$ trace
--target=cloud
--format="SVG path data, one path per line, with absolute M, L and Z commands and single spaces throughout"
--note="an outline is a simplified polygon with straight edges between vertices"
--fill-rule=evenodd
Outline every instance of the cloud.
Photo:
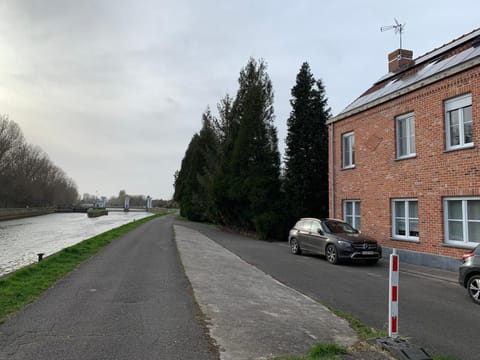
M 438 4 L 433 15 L 431 5 L 408 0 L 392 14 L 390 4 L 371 0 L 358 5 L 349 1 L 264 1 L 122 0 L 42 0 L 4 0 L 0 5 L 0 113 L 6 113 L 20 125 L 29 141 L 42 147 L 56 164 L 77 182 L 81 192 L 100 192 L 108 196 L 118 193 L 119 189 L 165 198 L 173 195 L 173 173 L 178 169 L 191 136 L 201 128 L 201 115 L 209 105 L 213 110 L 226 93 L 235 96 L 239 71 L 251 56 L 265 59 L 274 88 L 276 117 L 281 150 L 286 133 L 286 120 L 290 111 L 290 91 L 302 62 L 308 61 L 315 76 L 323 80 L 333 114 L 339 112 L 387 71 L 386 55 L 397 47 L 398 37 L 393 33 L 379 33 L 380 26 L 389 24 L 395 16 L 407 24 L 403 43 L 418 55 L 473 29 L 477 23 L 475 11 L 465 12 L 464 8 L 476 8 L 476 1 L 465 1 L 460 7 L 456 4 Z

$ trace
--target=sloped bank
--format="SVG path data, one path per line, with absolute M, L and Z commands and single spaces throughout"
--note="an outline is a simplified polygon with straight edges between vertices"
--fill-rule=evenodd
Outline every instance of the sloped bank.
M 55 212 L 55 210 L 52 206 L 52 208 L 0 208 L 0 221 L 17 219 L 36 216 L 45 215 L 50 214 Z

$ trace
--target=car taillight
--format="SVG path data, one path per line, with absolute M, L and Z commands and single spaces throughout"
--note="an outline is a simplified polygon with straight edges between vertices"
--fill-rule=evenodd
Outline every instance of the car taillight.
M 471 252 L 471 253 L 464 254 L 462 257 L 462 261 L 464 262 L 469 258 L 475 255 L 474 254 L 474 253 Z

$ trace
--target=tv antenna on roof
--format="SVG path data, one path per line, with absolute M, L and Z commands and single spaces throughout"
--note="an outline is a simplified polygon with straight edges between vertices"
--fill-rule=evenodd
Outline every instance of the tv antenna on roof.
M 396 20 L 398 19 L 394 18 L 395 24 L 396 25 L 383 26 L 380 28 L 381 32 L 382 32 L 394 29 L 395 33 L 395 34 L 399 34 L 400 42 L 400 49 L 402 49 L 402 33 L 406 24 L 401 24 Z

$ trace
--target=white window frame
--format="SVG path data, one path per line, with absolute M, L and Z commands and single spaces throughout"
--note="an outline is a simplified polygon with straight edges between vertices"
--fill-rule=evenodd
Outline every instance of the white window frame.
M 358 200 L 344 200 L 343 205 L 343 207 L 344 221 L 348 223 L 354 228 L 358 230 L 361 230 L 361 202 Z M 347 214 L 347 204 L 351 204 L 352 212 L 352 214 Z M 347 221 L 347 217 L 350 217 L 352 220 L 352 222 Z M 357 214 L 356 207 L 357 203 L 358 205 L 358 212 Z
M 396 133 L 397 155 L 397 159 L 404 159 L 414 157 L 416 156 L 415 133 L 415 123 L 414 112 L 398 116 L 395 119 Z M 407 135 L 406 140 L 407 140 L 406 149 L 406 153 L 401 155 L 400 151 L 401 147 L 400 134 L 401 136 L 400 126 L 404 121 L 406 125 L 406 131 Z M 413 145 L 413 151 L 411 150 Z
M 473 200 L 480 201 L 480 197 L 449 197 L 443 199 L 444 219 L 444 227 L 445 231 L 444 240 L 445 244 L 459 245 L 473 247 L 477 246 L 480 242 L 469 242 L 469 233 L 468 228 L 469 222 L 480 223 L 480 220 L 468 219 L 468 202 Z M 449 237 L 449 220 L 454 221 L 458 219 L 449 219 L 448 208 L 448 201 L 462 201 L 462 216 L 461 223 L 462 221 L 463 241 L 451 240 Z
M 446 150 L 454 150 L 472 147 L 474 146 L 473 137 L 472 133 L 472 141 L 467 143 L 465 141 L 465 125 L 464 112 L 462 111 L 459 112 L 459 145 L 451 145 L 452 138 L 451 138 L 450 115 L 451 112 L 456 110 L 463 109 L 467 107 L 472 107 L 472 98 L 470 93 L 450 99 L 444 101 L 445 115 L 445 122 L 446 144 Z M 473 113 L 472 118 L 471 120 L 473 128 Z
M 419 218 L 410 217 L 409 210 L 409 202 L 417 202 L 417 214 L 418 212 L 418 199 L 414 198 L 410 198 L 408 199 L 392 199 L 391 202 L 392 227 L 392 239 L 411 241 L 418 242 L 419 240 L 419 236 L 414 236 L 410 235 L 410 219 L 416 219 L 419 224 Z M 404 203 L 404 212 L 405 216 L 403 218 L 405 222 L 405 235 L 401 235 L 397 234 L 396 223 L 397 216 L 395 206 L 398 203 Z
M 343 134 L 342 135 L 342 152 L 341 156 L 342 160 L 342 167 L 343 169 L 354 168 L 355 166 L 354 145 L 354 131 Z M 345 161 L 346 147 L 348 148 L 348 157 L 347 161 Z

